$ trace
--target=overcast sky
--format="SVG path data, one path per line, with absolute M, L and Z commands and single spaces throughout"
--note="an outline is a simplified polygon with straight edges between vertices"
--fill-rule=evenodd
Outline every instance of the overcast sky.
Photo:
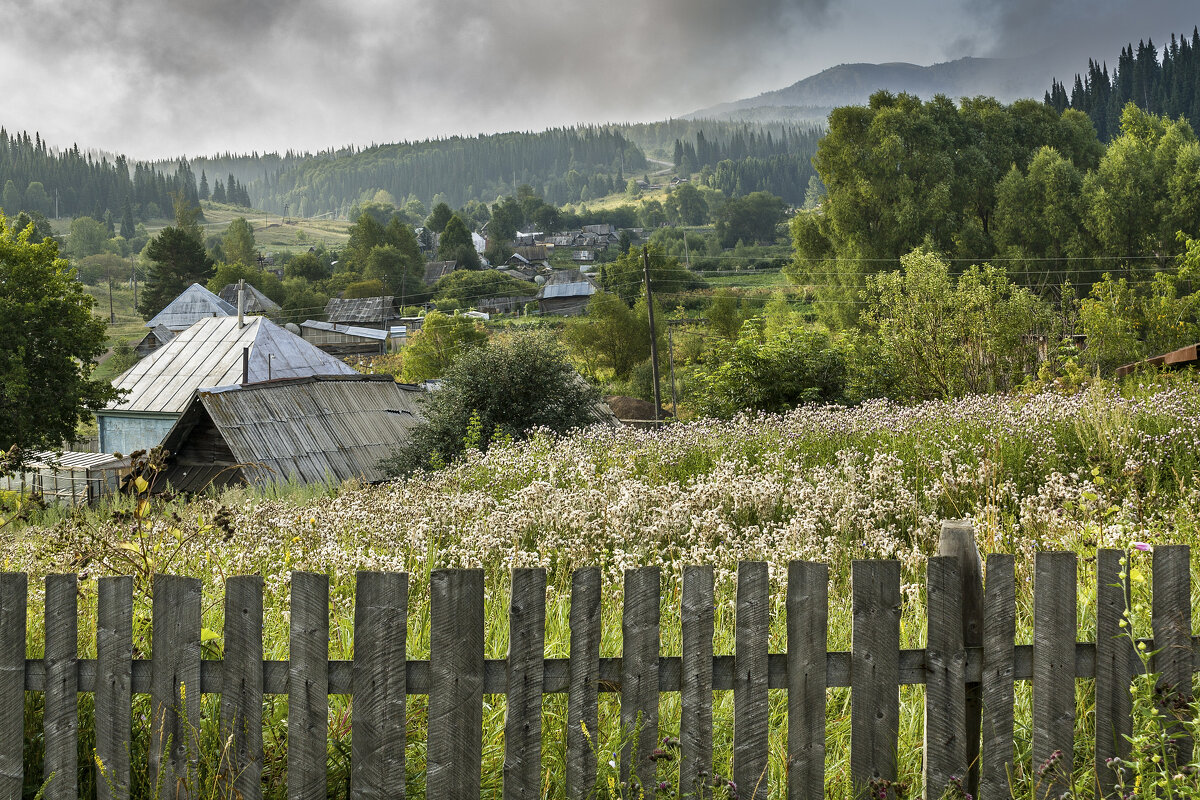
M 1090 55 L 1113 62 L 1122 44 L 1149 36 L 1160 46 L 1172 31 L 1190 31 L 1200 20 L 1196 0 L 648 0 L 290 0 L 0 0 L 0 126 L 40 132 L 52 145 L 100 148 L 141 158 L 323 147 L 611 121 L 652 121 L 779 88 L 839 63 L 901 61 L 926 64 L 967 56 L 1055 57 L 1061 70 L 1081 71 Z

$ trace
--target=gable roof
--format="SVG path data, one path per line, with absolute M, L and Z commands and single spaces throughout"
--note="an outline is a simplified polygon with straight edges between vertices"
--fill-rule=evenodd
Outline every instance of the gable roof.
M 154 328 L 161 325 L 175 331 L 180 331 L 202 319 L 216 317 L 226 317 L 236 315 L 236 307 L 225 301 L 198 283 L 193 283 L 149 321 L 145 323 L 145 327 Z
M 598 285 L 589 277 L 577 269 L 558 270 L 547 278 L 546 282 L 540 288 L 537 295 L 538 300 L 569 297 L 584 297 L 592 295 L 600 291 Z
M 393 296 L 347 299 L 333 298 L 328 301 L 325 312 L 328 321 L 334 323 L 354 324 L 359 323 L 372 323 L 377 324 L 398 317 L 393 307 Z
M 248 383 L 256 383 L 272 379 L 306 377 L 317 375 L 357 375 L 351 367 L 263 317 L 248 318 L 240 329 L 236 316 L 201 319 L 114 380 L 114 387 L 129 391 L 123 398 L 110 403 L 106 408 L 112 411 L 133 411 L 155 413 L 182 413 L 197 389 L 238 384 L 242 379 L 242 354 L 245 347 L 250 347 Z
M 265 295 L 250 283 L 245 283 L 245 299 L 244 314 L 268 314 L 280 310 L 280 306 Z M 219 294 L 220 298 L 234 307 L 236 313 L 238 285 L 231 283 L 226 285 Z
M 431 285 L 441 278 L 455 270 L 457 262 L 452 260 L 450 261 L 435 261 L 427 262 L 424 266 L 424 281 L 427 285 Z
M 167 435 L 164 445 L 182 458 L 188 454 L 187 437 L 201 423 L 211 423 L 232 455 L 232 465 L 176 463 L 168 467 L 166 478 L 173 484 L 188 483 L 189 466 L 197 468 L 198 475 L 212 478 L 214 465 L 228 470 L 235 465 L 248 482 L 260 485 L 292 479 L 305 483 L 356 478 L 372 481 L 384 479 L 378 463 L 411 437 L 411 430 L 420 422 L 418 399 L 421 394 L 415 387 L 398 384 L 388 376 L 357 375 L 349 378 L 319 377 L 197 392 L 186 412 Z

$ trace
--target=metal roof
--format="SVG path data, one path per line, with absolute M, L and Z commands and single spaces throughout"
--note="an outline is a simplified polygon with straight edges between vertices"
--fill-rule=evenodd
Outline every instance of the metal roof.
M 343 325 L 315 320 L 306 320 L 299 327 L 331 332 L 383 341 L 389 338 L 389 331 L 380 329 Z
M 598 291 L 597 287 L 590 281 L 578 281 L 580 282 L 546 284 L 541 287 L 537 296 L 538 299 L 547 299 L 565 297 L 590 296 Z
M 435 261 L 427 262 L 424 266 L 424 282 L 431 285 L 441 278 L 453 272 L 456 268 L 457 262 L 452 260 L 450 261 Z
M 113 454 L 70 451 L 55 452 L 51 451 L 37 451 L 29 454 L 25 464 L 31 468 L 53 468 L 60 471 L 86 470 L 102 466 L 120 467 L 129 465 L 131 459 L 127 456 L 118 457 Z
M 186 453 L 185 430 L 196 425 L 201 411 L 209 417 L 248 481 L 259 485 L 292 479 L 305 483 L 358 478 L 370 481 L 384 479 L 378 463 L 410 438 L 412 428 L 419 424 L 419 390 L 401 385 L 383 376 L 358 376 L 353 379 L 322 378 L 267 383 L 223 391 L 200 391 L 194 404 L 166 438 L 169 442 L 179 432 L 181 440 L 173 442 L 175 452 Z
M 334 298 L 329 300 L 325 310 L 328 321 L 335 323 L 380 323 L 397 317 L 392 304 L 393 297 L 389 296 L 380 297 L 347 299 Z
M 203 286 L 197 283 L 193 283 L 150 320 L 146 323 L 146 327 L 153 328 L 162 325 L 174 331 L 180 331 L 205 318 L 236 316 L 236 307 L 226 302 Z
M 256 383 L 273 379 L 307 377 L 318 375 L 357 375 L 351 367 L 263 317 L 248 318 L 240 329 L 236 316 L 202 319 L 114 380 L 114 387 L 129 391 L 124 397 L 107 405 L 107 410 L 158 413 L 182 413 L 197 389 L 241 383 L 242 378 L 242 354 L 245 347 L 250 347 L 248 383 Z
M 245 283 L 245 297 L 244 314 L 263 314 L 272 313 L 280 310 L 280 306 L 249 283 Z M 238 289 L 237 284 L 231 283 L 222 288 L 219 297 L 234 307 L 236 313 Z

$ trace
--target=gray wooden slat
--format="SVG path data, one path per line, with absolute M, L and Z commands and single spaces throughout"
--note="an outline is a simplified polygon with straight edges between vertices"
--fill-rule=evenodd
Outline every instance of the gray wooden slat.
M 624 603 L 622 623 L 621 726 L 625 742 L 621 754 L 621 776 L 623 781 L 637 780 L 648 796 L 656 790 L 656 762 L 650 758 L 658 743 L 660 620 L 660 569 L 656 567 L 643 567 L 624 572 Z
M 106 577 L 98 579 L 97 666 L 94 688 L 95 708 L 96 761 L 101 765 L 96 782 L 98 800 L 119 800 L 130 796 L 130 747 L 132 724 L 133 578 L 127 577 Z
M 505 732 L 505 756 L 503 772 L 503 797 L 507 800 L 534 800 L 541 797 L 542 704 L 545 649 L 545 614 L 546 570 L 538 568 L 513 569 L 509 616 L 510 632 L 507 666 L 507 686 Z
M 566 738 L 566 792 L 568 800 L 584 800 L 589 797 L 595 785 L 597 773 L 596 748 L 600 745 L 595 738 L 598 731 L 598 696 L 600 676 L 601 610 L 601 577 L 599 568 L 589 567 L 576 570 L 572 576 L 571 601 L 569 616 L 570 648 L 568 667 L 568 718 Z
M 927 628 L 924 745 L 924 784 L 927 797 L 939 797 L 951 788 L 951 782 L 956 779 L 965 786 L 968 776 L 964 646 L 960 572 L 957 558 L 947 556 L 931 557 L 927 563 Z
M 369 800 L 390 795 L 403 798 L 405 791 L 406 698 L 407 694 L 406 645 L 408 602 L 408 575 L 404 573 L 358 572 L 356 583 L 353 674 L 352 751 L 351 796 L 353 800 Z
M 740 797 L 765 800 L 767 796 L 768 736 L 768 672 L 769 574 L 766 562 L 740 562 L 738 568 L 735 628 L 734 736 L 733 771 Z
M 954 557 L 958 563 L 961 587 L 962 628 L 964 647 L 983 647 L 983 604 L 982 559 L 975 538 L 974 524 L 969 520 L 942 520 L 938 555 Z M 965 714 L 966 758 L 969 766 L 965 789 L 971 795 L 978 795 L 980 779 L 980 756 L 983 688 L 980 681 L 971 680 L 965 686 Z
M 1101 797 L 1118 797 L 1115 772 L 1108 766 L 1109 759 L 1129 757 L 1130 745 L 1125 737 L 1132 734 L 1132 701 L 1130 690 L 1136 657 L 1130 629 L 1121 625 L 1126 610 L 1131 608 L 1130 582 L 1125 567 L 1120 563 L 1127 553 L 1114 549 L 1100 549 L 1097 554 L 1097 615 L 1095 693 L 1095 714 L 1096 736 L 1094 765 Z
M 427 763 L 427 797 L 451 800 L 475 800 L 480 795 L 482 748 L 482 706 L 484 663 L 484 575 L 482 570 L 439 569 L 431 575 L 431 628 L 430 686 Z
M 226 579 L 224 609 L 224 656 L 222 665 L 221 708 L 222 741 L 229 742 L 224 760 L 222 784 L 230 796 L 240 796 L 244 800 L 258 800 L 262 797 L 263 743 L 262 732 L 263 672 L 263 578 L 259 576 L 239 576 Z
M 1073 733 L 1075 716 L 1074 663 L 1077 622 L 1076 586 L 1076 554 L 1067 552 L 1038 552 L 1035 557 L 1034 594 L 1032 764 L 1034 770 L 1037 798 L 1057 797 L 1070 790 L 1070 778 L 1073 768 Z
M 887 797 L 895 797 L 895 792 L 888 784 L 897 780 L 896 751 L 898 742 L 899 706 L 900 568 L 898 561 L 871 561 L 855 560 L 852 566 L 852 605 L 853 611 L 851 689 L 851 775 L 856 796 L 863 797 L 874 788 L 877 792 L 887 786 Z
M 27 576 L 22 573 L 0 573 L 0 797 L 21 798 L 23 782 L 23 764 L 27 612 Z
M 161 786 L 160 797 L 174 800 L 192 796 L 197 788 L 196 772 L 199 749 L 197 733 L 200 727 L 201 583 L 199 579 L 156 574 L 153 579 L 151 708 L 152 712 L 150 763 L 151 786 Z
M 291 576 L 290 609 L 288 719 L 288 758 L 287 789 L 290 800 L 324 800 L 327 794 L 327 757 L 329 628 L 329 577 L 322 573 L 293 572 Z
M 987 559 L 983 633 L 982 676 L 982 697 L 983 705 L 980 797 L 984 800 L 997 800 L 1013 797 L 1008 781 L 1015 762 L 1013 737 L 1014 729 L 1014 701 L 1016 614 L 1015 581 L 1015 557 L 1010 554 L 990 554 Z
M 1151 658 L 1151 669 L 1160 675 L 1156 690 L 1163 699 L 1162 711 L 1171 719 L 1186 713 L 1186 705 L 1192 694 L 1193 653 L 1191 627 L 1190 574 L 1190 548 L 1185 545 L 1164 545 L 1155 547 L 1153 555 L 1152 622 L 1154 653 Z M 1193 743 L 1181 722 L 1171 724 L 1176 765 L 1191 762 Z
M 44 794 L 45 800 L 74 800 L 78 793 L 77 769 L 78 719 L 77 577 L 73 574 L 52 574 L 45 577 L 45 654 L 46 686 L 44 700 L 45 778 L 49 781 Z
M 787 621 L 787 654 L 788 742 L 787 796 L 793 800 L 820 800 L 824 797 L 828 600 L 828 565 L 818 563 L 794 561 L 789 563 L 786 607 Z
M 710 775 L 713 769 L 712 742 L 714 599 L 714 573 L 711 565 L 684 567 L 681 606 L 682 650 L 681 669 L 680 776 L 679 785 L 680 796 L 698 797 L 706 775 Z

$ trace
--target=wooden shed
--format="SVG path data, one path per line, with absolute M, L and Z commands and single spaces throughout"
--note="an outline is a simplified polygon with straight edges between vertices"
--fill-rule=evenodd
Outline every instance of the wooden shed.
M 576 269 L 558 271 L 550 276 L 536 294 L 540 313 L 568 316 L 575 316 L 583 314 L 592 295 L 600 291 L 596 283 L 589 277 Z
M 33 453 L 25 469 L 11 476 L 0 476 L 0 489 L 41 496 L 46 503 L 75 507 L 95 505 L 102 497 L 119 492 L 122 479 L 129 473 L 131 460 L 128 456 L 119 457 L 108 453 L 56 452 L 45 451 Z
M 403 339 L 404 335 L 394 336 L 392 331 L 401 326 L 393 326 L 392 330 L 385 330 L 338 324 L 314 320 L 307 320 L 299 325 L 302 338 L 311 344 L 326 352 L 339 357 L 353 355 L 373 355 L 384 354 L 388 352 L 390 341 Z

